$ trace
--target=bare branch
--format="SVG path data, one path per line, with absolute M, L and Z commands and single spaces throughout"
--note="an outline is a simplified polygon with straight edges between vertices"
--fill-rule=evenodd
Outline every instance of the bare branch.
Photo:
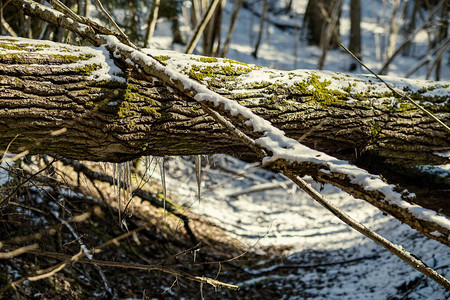
M 235 285 L 229 284 L 207 277 L 193 275 L 158 264 L 153 265 L 139 264 L 120 262 L 106 261 L 91 259 L 87 259 L 81 258 L 82 251 L 74 256 L 59 253 L 36 250 L 31 250 L 27 253 L 54 258 L 67 261 L 66 262 L 59 264 L 51 270 L 42 275 L 39 275 L 26 278 L 32 281 L 43 279 L 53 275 L 65 267 L 70 262 L 75 262 L 79 263 L 90 264 L 107 267 L 112 267 L 130 269 L 135 269 L 149 271 L 159 271 L 177 276 L 183 277 L 189 280 L 210 284 L 215 287 L 221 287 L 236 290 L 240 288 Z
M 0 259 L 10 259 L 25 253 L 29 253 L 29 252 L 38 248 L 39 246 L 36 242 L 35 244 L 29 245 L 19 248 L 13 250 L 8 252 L 0 252 Z M 0 241 L 0 249 L 2 248 L 2 244 Z

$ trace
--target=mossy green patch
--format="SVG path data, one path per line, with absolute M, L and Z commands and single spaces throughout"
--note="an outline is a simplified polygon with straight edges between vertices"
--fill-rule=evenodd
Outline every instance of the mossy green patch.
M 68 64 L 73 63 L 80 61 L 84 61 L 88 60 L 93 57 L 95 56 L 91 54 L 69 55 L 68 53 L 67 55 L 57 54 L 52 54 L 51 56 Z
M 372 138 L 374 139 L 378 137 L 380 135 L 381 131 L 381 127 L 377 124 L 372 124 L 374 125 L 370 126 L 370 133 Z
M 18 86 L 22 86 L 24 84 L 23 80 L 19 79 L 21 78 L 14 77 L 14 79 L 16 82 Z
M 50 45 L 44 44 L 36 44 L 26 43 L 17 44 L 20 45 L 18 46 L 25 47 L 34 51 L 38 50 L 42 50 L 50 48 Z
M 170 56 L 165 55 L 161 55 L 159 56 L 155 56 L 155 58 L 162 62 L 163 62 L 170 59 Z
M 157 117 L 161 117 L 161 113 L 160 113 L 158 108 L 148 105 L 149 106 L 144 106 L 142 107 L 142 111 L 149 115 L 155 116 Z
M 327 107 L 332 104 L 341 103 L 349 96 L 341 91 L 328 89 L 326 88 L 332 83 L 328 80 L 320 81 L 320 77 L 313 73 L 306 80 L 301 82 L 296 82 L 292 90 L 296 94 L 311 95 L 311 100 L 323 107 Z
M 235 64 L 239 64 L 244 66 L 249 67 L 248 64 L 241 62 L 230 59 L 224 59 L 223 61 L 226 63 Z
M 218 62 L 218 59 L 214 57 L 201 57 L 200 60 L 201 62 L 208 63 L 213 63 Z
M 121 119 L 132 117 L 136 116 L 140 114 L 144 114 L 159 117 L 162 115 L 159 111 L 159 107 L 156 106 L 154 102 L 147 105 L 143 105 L 143 101 L 142 97 L 139 92 L 139 88 L 133 84 L 128 84 L 127 88 L 121 92 L 118 99 L 120 103 L 117 108 L 117 117 Z M 133 129 L 136 124 L 131 121 L 130 125 Z
M 410 113 L 418 110 L 418 109 L 415 105 L 408 101 L 404 100 L 400 101 L 399 102 L 396 111 L 400 113 Z
M 127 83 L 123 82 L 116 81 L 112 80 L 113 81 L 105 80 L 98 81 L 94 80 L 90 80 L 87 85 L 89 86 L 96 87 L 111 89 L 126 89 L 127 87 Z
M 50 46 L 46 44 L 42 44 L 22 43 L 16 43 L 12 44 L 8 43 L 0 43 L 0 48 L 1 48 L 9 50 L 22 50 L 33 51 L 42 50 L 50 48 Z M 17 42 L 14 40 L 2 39 L 4 41 Z
M 431 86 L 430 86 L 426 88 L 424 87 L 418 90 L 418 93 L 422 94 L 427 92 L 430 91 L 434 91 L 437 87 L 438 89 L 438 85 L 433 85 Z
M 189 59 L 192 60 L 205 63 L 214 63 L 218 62 L 218 59 L 214 57 L 202 57 L 198 58 L 192 57 Z
M 97 64 L 88 64 L 82 67 L 76 67 L 74 70 L 75 73 L 81 75 L 89 75 L 93 72 L 101 68 L 101 65 Z
M 192 78 L 201 81 L 208 77 L 214 79 L 218 76 L 238 76 L 252 71 L 252 69 L 247 67 L 232 65 L 227 65 L 223 66 L 223 65 L 217 66 L 219 65 L 205 66 L 198 65 L 192 64 L 188 70 L 186 67 L 185 71 L 188 71 L 188 75 Z
M 249 89 L 261 89 L 269 87 L 272 83 L 271 83 L 267 81 L 264 81 L 260 82 L 255 82 L 249 83 L 244 85 L 243 88 L 248 90 Z
M 15 42 L 18 40 L 10 38 L 0 37 L 1 42 L 2 41 Z
M 0 48 L 6 49 L 9 50 L 23 50 L 23 47 L 17 46 L 19 45 L 4 43 L 0 43 Z
M 23 61 L 23 55 L 19 53 L 7 53 L 5 54 L 0 54 L 0 62 L 5 61 L 6 61 L 11 64 L 14 64 L 19 63 Z
M 120 104 L 119 109 L 117 113 L 117 116 L 121 119 L 134 116 L 138 114 L 137 109 L 138 111 L 138 104 L 133 101 L 138 101 L 139 99 L 139 94 L 132 92 L 128 89 L 124 91 L 123 96 L 122 95 L 123 100 Z

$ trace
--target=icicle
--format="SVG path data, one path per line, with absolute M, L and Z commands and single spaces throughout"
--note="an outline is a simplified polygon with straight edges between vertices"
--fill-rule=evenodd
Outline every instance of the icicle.
M 197 183 L 197 197 L 199 202 L 200 202 L 201 196 L 201 182 L 202 164 L 202 159 L 201 155 L 197 155 L 194 157 L 195 163 L 195 167 Z
M 118 200 L 118 208 L 119 218 L 119 222 L 120 226 L 122 224 L 121 219 L 122 221 L 121 210 L 121 179 L 123 172 L 122 164 L 118 162 L 117 167 L 117 174 Z
M 124 163 L 124 183 L 125 183 L 124 187 L 126 191 L 125 196 L 126 194 L 126 200 L 127 202 L 130 201 L 131 197 L 131 173 L 130 164 L 132 164 L 128 161 Z
M 199 250 L 201 249 L 197 249 L 193 251 L 193 261 L 195 264 L 196 260 L 197 252 L 201 251 Z
M 164 216 L 165 218 L 166 210 L 166 186 L 165 177 L 166 165 L 165 167 L 166 158 L 160 158 L 159 161 L 160 170 L 161 178 L 161 182 L 163 190 L 163 206 Z
M 116 163 L 113 163 L 112 166 L 112 172 L 113 184 L 112 182 L 114 193 L 116 192 Z
M 146 158 L 147 162 L 146 167 L 146 173 L 150 180 L 150 178 L 152 178 L 154 172 L 158 164 L 156 162 L 152 167 L 154 160 L 158 161 L 158 159 L 151 156 L 147 156 Z

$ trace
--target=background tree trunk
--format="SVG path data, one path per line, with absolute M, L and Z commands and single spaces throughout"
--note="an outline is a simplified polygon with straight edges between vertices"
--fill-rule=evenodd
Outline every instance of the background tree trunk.
M 222 57 L 226 57 L 228 52 L 229 47 L 236 23 L 240 10 L 244 1 L 242 0 L 236 0 L 231 18 L 229 31 L 228 32 L 222 51 L 220 55 Z
M 440 43 L 448 37 L 448 24 L 449 26 L 448 13 L 450 4 L 449 2 L 442 4 L 442 7 L 440 19 L 440 26 L 438 26 L 438 28 L 439 32 L 438 32 L 436 44 Z M 441 67 L 442 59 L 438 57 L 438 60 L 436 64 L 435 79 L 436 80 L 440 80 Z
M 203 37 L 202 50 L 202 54 L 206 56 L 218 56 L 217 50 L 221 48 L 221 27 L 222 15 L 225 3 L 225 1 L 221 0 L 217 6 L 213 15 L 209 21 L 204 31 Z
M 350 9 L 350 22 L 351 20 L 350 37 L 349 50 L 357 57 L 362 61 L 361 38 L 361 0 L 351 0 Z M 353 71 L 359 68 L 359 65 L 354 62 L 352 62 L 350 66 L 350 71 Z
M 311 44 L 319 46 L 322 44 L 323 33 L 330 22 L 331 24 L 331 17 L 335 1 L 319 0 L 309 0 L 307 6 L 304 17 L 304 22 L 307 26 L 307 34 L 308 40 Z M 337 48 L 340 42 L 339 27 L 339 20 L 337 20 L 335 28 L 331 34 L 330 41 L 330 48 Z
M 252 53 L 253 57 L 257 58 L 257 54 L 259 49 L 262 37 L 263 29 L 264 28 L 265 16 L 267 9 L 267 0 L 264 0 L 263 6 L 260 18 L 259 30 L 257 40 L 254 51 Z
M 332 45 L 332 37 L 335 32 L 339 35 L 339 30 L 337 26 L 339 21 L 339 17 L 342 5 L 342 0 L 333 1 L 332 11 L 330 19 L 330 23 L 326 27 L 323 32 L 323 37 L 322 35 L 321 42 L 322 54 L 318 66 L 318 70 L 322 70 L 325 64 L 325 60 L 329 49 Z
M 212 0 L 203 15 L 202 18 L 196 26 L 193 35 L 188 43 L 188 45 L 186 48 L 185 53 L 190 54 L 194 51 L 196 45 L 200 37 L 203 33 L 209 21 L 213 15 L 215 11 L 216 7 L 221 0 Z
M 147 29 L 146 34 L 144 40 L 144 48 L 147 48 L 150 44 L 150 39 L 152 38 L 156 25 L 158 17 L 159 8 L 160 2 L 160 0 L 153 0 L 151 11 L 148 20 L 147 25 Z

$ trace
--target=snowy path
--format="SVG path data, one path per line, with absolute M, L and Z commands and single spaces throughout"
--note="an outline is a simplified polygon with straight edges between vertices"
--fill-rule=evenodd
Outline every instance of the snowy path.
M 171 158 L 168 163 L 166 183 L 169 191 L 183 206 L 189 206 L 193 212 L 204 216 L 240 239 L 245 246 L 252 247 L 257 241 L 259 246 L 292 246 L 288 260 L 302 265 L 335 263 L 336 262 L 358 260 L 354 262 L 305 270 L 301 268 L 291 269 L 283 276 L 270 282 L 281 289 L 289 282 L 298 284 L 299 292 L 310 294 L 320 299 L 385 299 L 398 294 L 398 290 L 417 284 L 408 295 L 411 299 L 443 299 L 450 295 L 445 293 L 444 289 L 426 278 L 383 248 L 351 229 L 318 204 L 302 191 L 291 187 L 231 197 L 228 196 L 255 185 L 284 179 L 280 176 L 264 170 L 259 170 L 246 177 L 238 178 L 233 174 L 218 170 L 218 165 L 236 172 L 251 168 L 247 164 L 231 157 L 215 156 L 212 160 L 216 163 L 216 168 L 204 167 L 202 173 L 202 196 L 200 204 L 196 197 L 197 193 L 194 160 L 187 158 Z M 450 274 L 450 251 L 447 247 L 435 241 L 430 240 L 391 217 L 383 215 L 380 211 L 363 201 L 354 199 L 333 186 L 321 186 L 314 184 L 323 194 L 351 216 L 417 256 L 431 266 L 436 267 L 448 278 Z M 156 171 L 152 178 L 160 178 Z

